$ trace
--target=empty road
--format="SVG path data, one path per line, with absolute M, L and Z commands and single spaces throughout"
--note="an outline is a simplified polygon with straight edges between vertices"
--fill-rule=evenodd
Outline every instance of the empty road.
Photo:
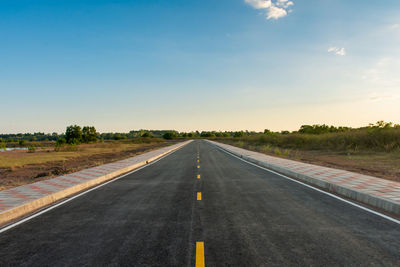
M 204 260 L 206 266 L 259 266 L 308 265 L 323 266 L 329 265 L 364 266 L 376 265 L 393 266 L 400 265 L 400 225 L 284 178 L 246 163 L 218 149 L 205 141 L 195 141 L 149 166 L 90 192 L 0 234 L 0 265 L 54 266 L 99 265 L 170 266 L 200 266 Z

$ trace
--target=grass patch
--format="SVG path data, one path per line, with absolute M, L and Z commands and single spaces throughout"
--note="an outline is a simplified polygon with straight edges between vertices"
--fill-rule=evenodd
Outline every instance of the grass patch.
M 27 152 L 36 152 L 34 153 L 27 153 L 22 151 L 2 152 L 0 155 L 0 168 L 9 168 L 22 167 L 29 164 L 41 164 L 54 161 L 66 161 L 75 158 L 85 156 L 89 157 L 92 155 L 106 153 L 113 153 L 123 151 L 134 150 L 143 147 L 144 145 L 165 142 L 161 139 L 153 142 L 144 140 L 133 142 L 121 142 L 117 141 L 91 144 L 71 145 L 62 146 L 55 149 L 49 149 L 48 147 L 44 149 L 37 149 Z
M 365 174 L 400 182 L 400 149 L 395 149 L 388 152 L 386 148 L 382 148 L 377 151 L 370 149 L 346 149 L 343 145 L 342 149 L 310 149 L 284 148 L 258 142 L 253 142 L 253 140 L 247 142 L 245 138 L 238 140 L 235 138 L 226 138 L 222 139 L 218 139 L 217 141 L 246 149 L 263 153 L 268 155 L 291 159 L 308 163 L 351 171 Z

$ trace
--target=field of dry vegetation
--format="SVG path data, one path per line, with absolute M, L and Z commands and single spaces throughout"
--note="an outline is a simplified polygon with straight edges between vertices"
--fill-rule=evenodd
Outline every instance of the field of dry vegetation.
M 25 150 L 18 150 L 3 152 L 0 153 L 0 190 L 46 179 L 61 175 L 78 171 L 87 168 L 124 159 L 130 157 L 155 149 L 172 144 L 173 142 L 158 138 L 143 138 L 134 141 L 130 140 L 110 141 L 100 143 L 72 145 L 66 145 L 61 147 L 57 147 L 51 143 L 47 143 L 40 146 L 33 151 Z
M 309 163 L 361 173 L 395 181 L 400 182 L 400 127 L 375 127 L 350 130 L 341 132 L 318 134 L 306 134 L 296 133 L 282 134 L 278 133 L 258 134 L 250 136 L 245 136 L 237 138 L 217 138 L 216 141 L 225 143 L 266 154 Z

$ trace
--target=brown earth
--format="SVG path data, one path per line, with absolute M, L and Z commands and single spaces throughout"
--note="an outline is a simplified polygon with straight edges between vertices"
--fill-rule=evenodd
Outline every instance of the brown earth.
M 69 157 L 65 160 L 49 161 L 36 164 L 27 164 L 22 166 L 0 167 L 0 190 L 48 179 L 65 174 L 75 172 L 84 169 L 124 159 L 156 149 L 170 145 L 176 142 L 158 142 L 156 143 L 128 145 L 122 144 L 118 144 L 118 149 L 103 149 L 107 152 L 101 152 L 102 149 L 97 147 L 93 153 L 85 151 L 92 145 L 83 145 L 84 155 Z M 23 150 L 16 151 L 2 152 L 2 157 L 15 158 L 16 160 L 30 156 L 32 155 Z M 58 153 L 60 152 L 55 152 L 53 148 L 43 148 L 36 151 L 34 155 L 37 157 L 41 152 L 43 156 L 54 155 L 53 153 Z

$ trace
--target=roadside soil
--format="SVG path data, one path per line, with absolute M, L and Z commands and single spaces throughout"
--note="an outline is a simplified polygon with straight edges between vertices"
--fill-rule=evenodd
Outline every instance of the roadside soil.
M 27 164 L 22 166 L 12 167 L 0 167 L 0 190 L 31 183 L 56 177 L 62 175 L 75 172 L 84 169 L 132 157 L 152 150 L 171 145 L 176 142 L 164 142 L 160 143 L 142 144 L 132 147 L 121 148 L 117 151 L 105 152 L 97 151 L 92 154 L 72 157 L 65 160 L 50 161 L 36 164 Z M 15 151 L 2 152 L 1 156 L 16 157 L 27 157 L 26 151 L 17 150 Z M 47 148 L 37 150 L 34 154 L 43 153 L 43 156 L 47 156 L 51 153 L 56 153 L 52 147 L 51 151 Z
M 389 153 L 383 152 L 373 152 L 369 151 L 351 152 L 317 151 L 309 151 L 291 150 L 275 148 L 267 151 L 261 146 L 257 146 L 244 144 L 238 145 L 233 142 L 227 142 L 223 140 L 217 140 L 217 141 L 250 150 L 266 154 L 271 156 L 283 158 L 312 164 L 354 172 L 377 177 L 398 182 L 400 182 L 400 152 L 393 152 Z

